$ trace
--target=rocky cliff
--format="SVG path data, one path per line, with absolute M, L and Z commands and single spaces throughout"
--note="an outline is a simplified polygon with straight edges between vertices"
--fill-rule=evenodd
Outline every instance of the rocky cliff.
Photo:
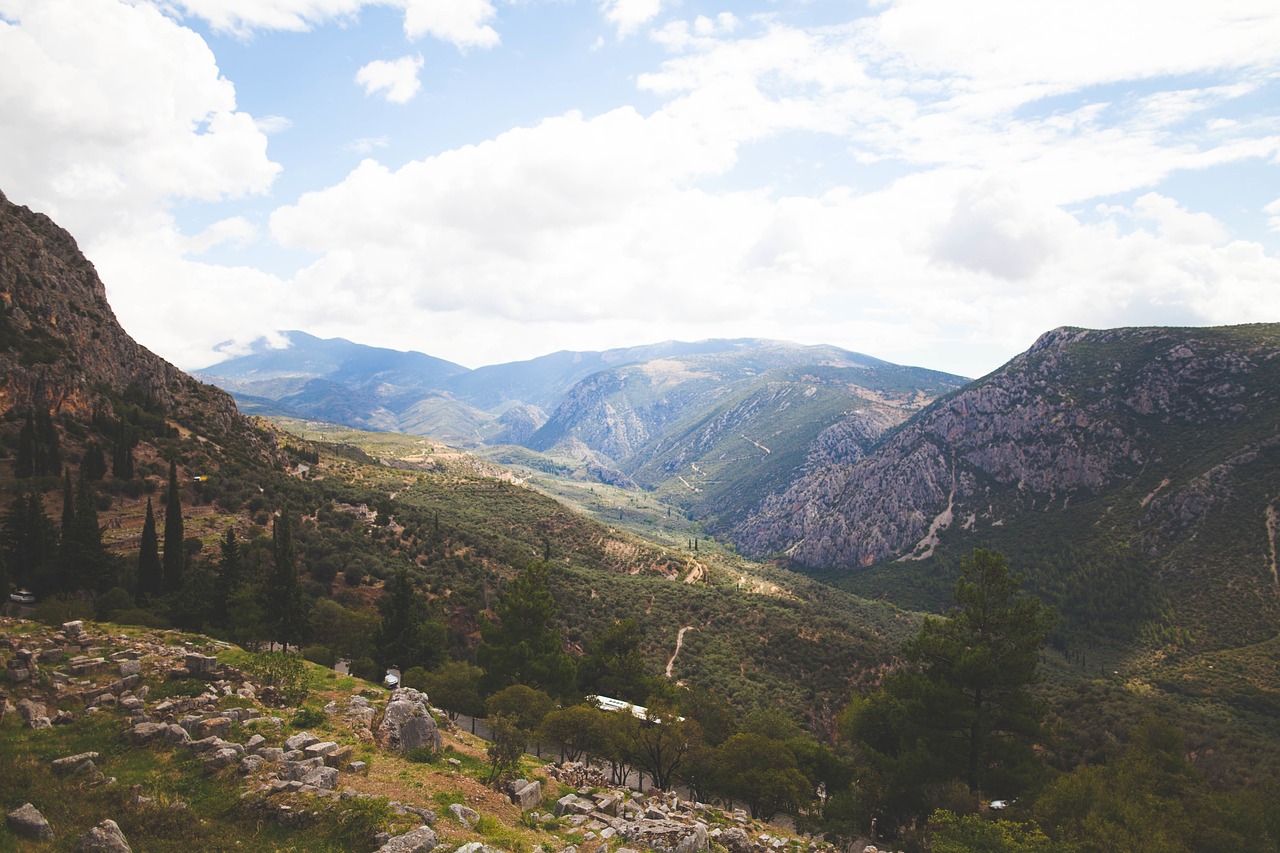
M 0 416 L 40 412 L 86 420 L 95 413 L 112 415 L 115 402 L 127 391 L 163 409 L 171 420 L 216 439 L 249 432 L 229 396 L 217 389 L 199 383 L 137 343 L 121 328 L 107 300 L 105 288 L 91 263 L 81 253 L 74 239 L 46 216 L 14 204 L 0 194 Z
M 951 543 L 953 550 L 994 542 L 1036 554 L 1037 529 L 1056 524 L 1069 538 L 1059 548 L 1085 543 L 1130 550 L 1153 561 L 1162 577 L 1200 573 L 1221 554 L 1235 554 L 1242 595 L 1272 597 L 1274 563 L 1267 556 L 1265 514 L 1280 496 L 1280 324 L 1210 329 L 1054 330 L 1000 370 L 931 405 L 887 437 L 865 458 L 854 448 L 833 455 L 733 530 L 738 547 L 758 556 L 784 554 L 801 567 L 856 570 L 890 561 L 924 560 Z

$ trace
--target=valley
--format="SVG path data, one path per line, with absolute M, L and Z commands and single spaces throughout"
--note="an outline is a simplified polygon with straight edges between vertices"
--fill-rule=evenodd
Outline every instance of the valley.
M 64 623 L 83 622 L 99 637 L 162 631 L 147 642 L 216 647 L 238 662 L 283 644 L 283 665 L 351 663 L 334 702 L 365 694 L 386 714 L 381 675 L 392 666 L 443 711 L 491 717 L 497 728 L 582 746 L 603 767 L 626 763 L 708 799 L 791 816 L 800 830 L 843 844 L 866 840 L 873 815 L 887 844 L 920 851 L 973 817 L 1004 833 L 1042 827 L 1062 851 L 1096 849 L 1124 833 L 1182 834 L 1185 849 L 1278 850 L 1280 833 L 1267 806 L 1280 783 L 1280 591 L 1275 572 L 1280 469 L 1280 325 L 1051 331 L 1008 365 L 974 382 L 834 348 L 749 339 L 660 344 L 469 369 L 419 353 L 400 353 L 288 332 L 289 347 L 244 355 L 203 372 L 237 396 L 190 378 L 135 343 L 115 321 L 97 274 L 53 221 L 0 199 L 0 415 L 4 589 L 33 589 L 38 601 L 4 624 L 5 691 L 69 713 L 67 735 L 36 733 L 14 714 L 0 721 L 0 743 L 39 790 L 51 790 L 46 753 L 117 736 L 69 680 L 32 677 L 23 644 L 67 645 Z M 966 646 L 984 653 L 1016 645 L 1021 676 L 1006 683 L 979 653 L 959 675 L 939 665 L 945 646 L 973 624 L 980 604 L 1019 628 Z M 610 733 L 580 700 L 595 693 L 646 705 L 667 721 Z M 619 845 L 556 825 L 551 836 L 490 831 L 508 853 L 532 853 L 533 843 L 603 853 Z M 971 731 L 990 731 L 990 751 L 957 758 L 942 735 L 965 713 Z M 156 760 L 175 789 L 194 790 L 195 765 L 120 752 L 135 777 Z M 975 603 L 972 580 L 981 565 L 1002 594 Z M 137 814 L 129 839 L 171 838 Z M 405 815 L 378 810 L 369 820 L 404 831 Z M 543 801 L 501 820 L 538 823 Z M 1110 815 L 1102 802 L 1131 796 L 1128 814 Z M 472 780 L 485 760 L 501 760 L 471 744 Z M 1022 799 L 1006 816 L 991 811 L 992 799 Z M 231 765 L 212 769 L 215 788 L 235 779 Z M 963 704 L 974 693 L 1001 697 L 995 707 Z M 273 827 L 270 845 L 286 850 L 289 834 Z M 372 823 L 353 845 L 375 850 Z M 681 734 L 673 765 L 664 732 Z M 229 794 L 200 790 L 206 804 Z

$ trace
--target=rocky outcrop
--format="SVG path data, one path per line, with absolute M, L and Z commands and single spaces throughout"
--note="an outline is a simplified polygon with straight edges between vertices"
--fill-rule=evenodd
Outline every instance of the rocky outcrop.
M 734 541 L 757 557 L 783 553 L 804 566 L 855 569 L 926 550 L 926 542 L 953 518 L 971 530 L 1013 524 L 1019 515 L 1094 497 L 1124 486 L 1156 466 L 1177 470 L 1193 447 L 1211 448 L 1233 433 L 1271 442 L 1276 436 L 1275 412 L 1280 396 L 1280 326 L 1199 330 L 1125 329 L 1101 332 L 1062 328 L 1046 334 L 1029 350 L 997 372 L 932 405 L 890 435 L 864 459 L 852 447 L 841 453 L 838 439 L 825 461 L 734 529 Z M 1188 524 L 1201 514 L 1217 489 L 1211 463 L 1201 477 L 1176 495 L 1163 495 L 1148 508 L 1147 520 L 1159 513 Z M 1220 451 L 1244 464 L 1243 448 L 1225 447 Z M 1179 538 L 1175 525 L 1161 524 L 1162 533 Z
M 46 216 L 14 204 L 0 192 L 0 416 L 14 410 L 21 414 L 67 414 L 86 420 L 93 414 L 113 412 L 112 395 L 121 396 L 127 389 L 164 409 L 170 417 L 219 443 L 236 436 L 256 435 L 225 392 L 201 384 L 134 341 L 120 326 L 107 300 L 106 290 L 91 263 L 82 254 L 73 238 Z
M 374 733 L 379 744 L 387 749 L 406 750 L 424 746 L 437 751 L 442 747 L 442 737 L 430 713 L 427 695 L 411 688 L 399 688 L 392 693 L 382 718 Z

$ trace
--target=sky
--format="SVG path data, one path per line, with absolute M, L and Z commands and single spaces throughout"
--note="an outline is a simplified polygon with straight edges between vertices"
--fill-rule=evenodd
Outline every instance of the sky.
M 1280 4 L 1272 0 L 790 0 L 0 0 L 0 191 L 68 228 L 100 273 L 120 322 L 141 343 L 185 369 L 201 368 L 286 329 L 429 354 L 473 367 L 550 353 L 719 337 L 759 337 L 835 345 L 892 361 L 980 377 L 1058 326 L 1209 325 L 1280 321 Z

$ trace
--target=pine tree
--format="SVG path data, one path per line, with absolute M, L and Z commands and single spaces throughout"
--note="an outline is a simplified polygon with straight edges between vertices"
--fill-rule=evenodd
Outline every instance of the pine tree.
M 496 609 L 499 621 L 482 625 L 482 640 L 477 650 L 477 661 L 486 672 L 485 681 L 486 693 L 514 684 L 523 684 L 546 691 L 554 696 L 566 696 L 572 688 L 574 679 L 574 663 L 562 649 L 561 629 L 555 624 L 556 606 L 549 588 L 550 565 L 537 561 L 510 582 Z
M 151 500 L 148 497 L 145 518 L 141 539 L 137 573 L 137 593 L 140 599 L 158 597 L 163 591 L 163 570 L 159 555 L 156 523 Z
M 170 465 L 164 529 L 163 572 L 163 588 L 166 593 L 176 592 L 182 587 L 185 558 L 183 524 L 181 502 L 176 470 L 176 462 L 171 461 Z

